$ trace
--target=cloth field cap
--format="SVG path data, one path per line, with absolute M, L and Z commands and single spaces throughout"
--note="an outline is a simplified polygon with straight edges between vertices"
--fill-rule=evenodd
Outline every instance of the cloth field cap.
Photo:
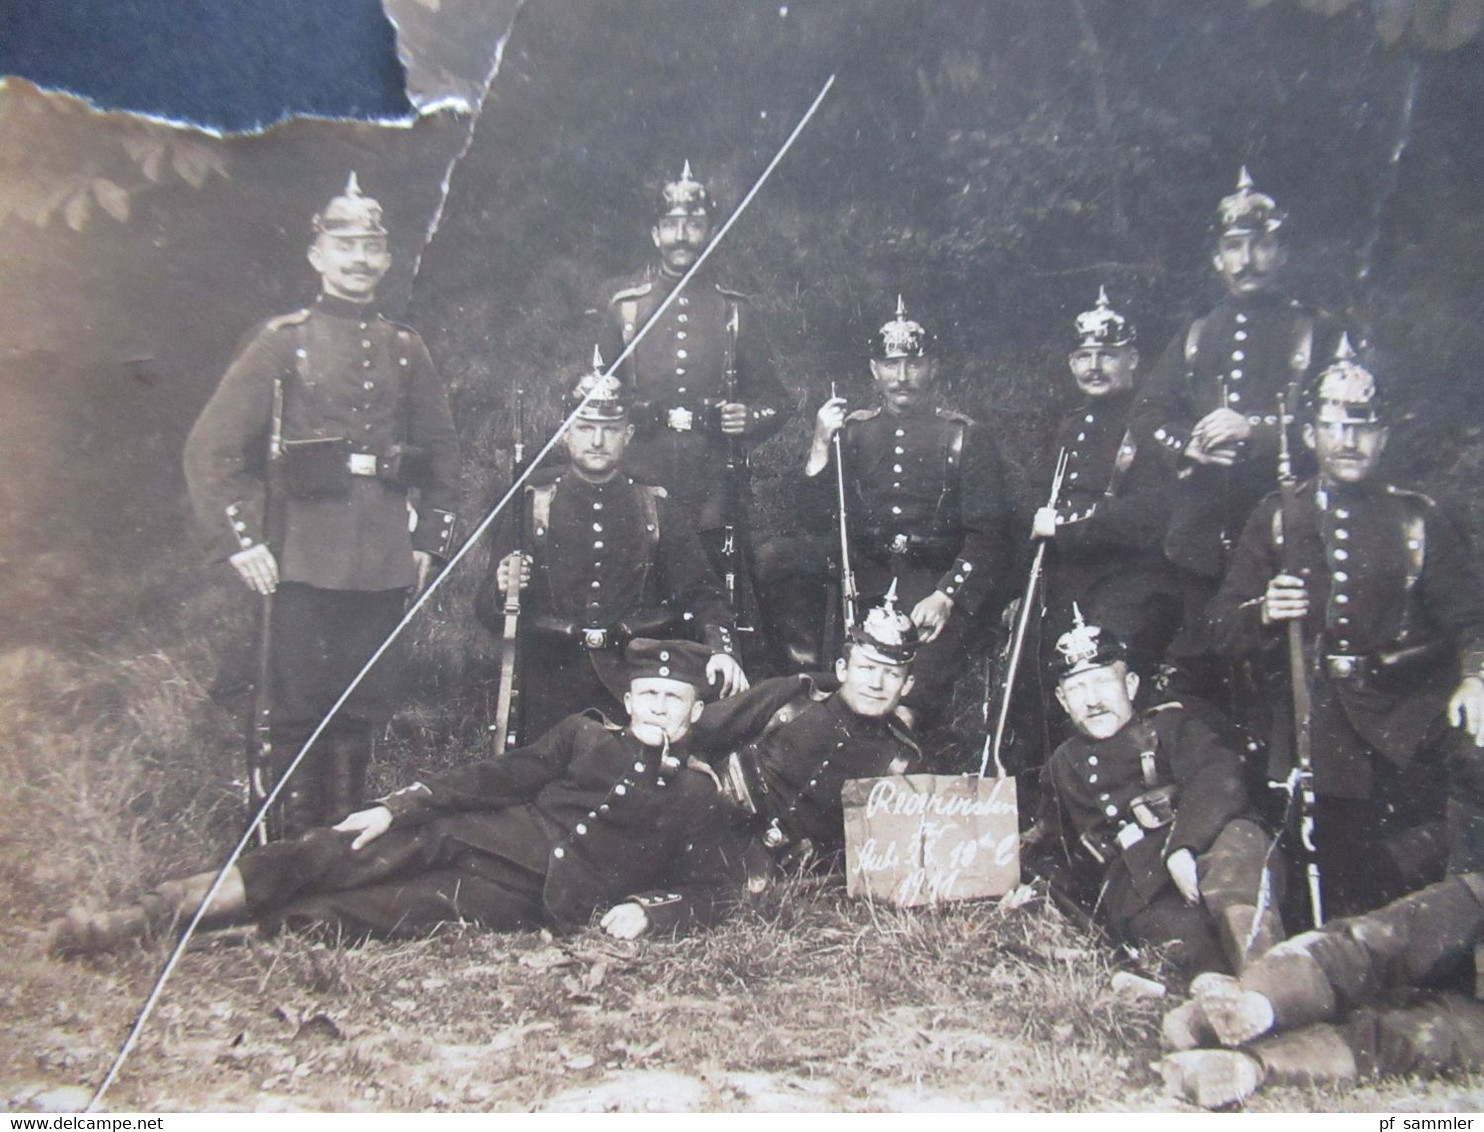
M 711 198 L 705 185 L 693 178 L 689 160 L 685 160 L 680 179 L 663 184 L 660 217 L 704 217 L 709 215 L 711 207 Z
M 599 347 L 594 345 L 592 371 L 582 377 L 568 395 L 567 413 L 578 410 L 578 419 L 602 421 L 616 421 L 624 419 L 629 408 L 627 392 L 622 382 L 614 375 L 604 373 L 605 366 Z
M 879 661 L 895 665 L 905 665 L 912 661 L 920 645 L 920 634 L 913 621 L 896 607 L 897 580 L 894 578 L 880 605 L 869 610 L 859 624 L 851 628 L 849 636 L 854 647 L 862 648 Z
M 1385 424 L 1385 404 L 1380 385 L 1372 372 L 1356 360 L 1356 354 L 1347 333 L 1342 335 L 1333 360 L 1315 379 L 1311 386 L 1310 407 L 1317 424 Z
M 1130 320 L 1111 307 L 1104 287 L 1100 287 L 1096 306 L 1091 310 L 1077 314 L 1075 321 L 1075 349 L 1093 348 L 1107 349 L 1132 345 L 1136 339 L 1136 328 Z
M 1087 624 L 1078 605 L 1073 603 L 1073 626 L 1056 640 L 1056 657 L 1051 664 L 1058 681 L 1086 671 L 1107 666 L 1127 658 L 1127 651 L 1122 641 L 1109 630 Z
M 1276 232 L 1287 218 L 1271 196 L 1256 190 L 1248 169 L 1244 165 L 1240 170 L 1236 191 L 1222 199 L 1218 208 L 1218 232 L 1220 236 L 1237 235 L 1258 235 Z
M 932 335 L 919 323 L 907 317 L 903 300 L 899 293 L 894 318 L 882 325 L 871 341 L 872 357 L 881 360 L 890 360 L 903 357 L 918 358 L 927 356 L 933 344 Z
M 705 668 L 712 654 L 708 648 L 696 642 L 681 640 L 660 640 L 644 638 L 636 638 L 627 645 L 624 655 L 629 681 L 651 678 L 662 678 L 688 684 L 696 689 L 699 699 L 711 689 Z
M 356 172 L 351 171 L 342 194 L 332 198 L 321 212 L 315 214 L 312 221 L 313 232 L 352 237 L 373 236 L 384 236 L 388 234 L 383 224 L 382 206 L 374 199 L 361 193 Z

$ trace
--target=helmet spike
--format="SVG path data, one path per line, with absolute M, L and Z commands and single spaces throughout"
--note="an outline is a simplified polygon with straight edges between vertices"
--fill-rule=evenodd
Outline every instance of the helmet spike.
M 896 314 L 896 318 L 900 320 L 905 319 L 906 313 L 902 294 L 899 292 L 897 299 Z
M 1109 307 L 1110 303 L 1106 293 L 1106 289 L 1104 285 L 1100 285 L 1099 293 L 1096 304 L 1099 309 L 1104 309 Z
M 362 195 L 358 180 L 357 173 L 352 169 L 349 174 L 344 193 L 345 196 L 352 197 L 357 197 Z
M 1248 169 L 1245 164 L 1240 167 L 1239 175 L 1236 187 L 1239 192 L 1245 190 L 1251 191 L 1254 187 L 1254 183 Z
M 1350 361 L 1356 357 L 1356 352 L 1349 338 L 1348 331 L 1343 332 L 1335 351 L 1334 357 L 1336 361 Z
M 594 344 L 592 359 L 593 371 L 600 374 L 604 369 L 605 363 L 601 354 L 600 345 Z
M 883 600 L 883 607 L 893 612 L 896 610 L 897 590 L 898 580 L 894 575 Z
M 689 181 L 694 179 L 691 170 L 688 158 L 683 161 L 683 168 L 681 178 L 682 180 Z
M 1076 629 L 1082 629 L 1086 628 L 1086 623 L 1082 612 L 1078 603 L 1074 600 L 1073 605 L 1073 627 Z

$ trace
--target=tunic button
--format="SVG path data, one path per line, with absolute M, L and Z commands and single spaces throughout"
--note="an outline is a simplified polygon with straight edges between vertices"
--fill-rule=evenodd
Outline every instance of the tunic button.
M 301 359 L 307 358 L 307 350 L 301 347 L 295 350 L 295 356 Z
M 619 796 L 625 795 L 627 791 L 626 784 L 621 783 L 614 787 L 614 793 Z
M 1228 401 L 1233 404 L 1236 404 L 1240 402 L 1240 394 L 1236 392 L 1231 392 L 1228 397 Z
M 1093 755 L 1088 757 L 1087 761 L 1088 765 L 1093 766 L 1099 765 L 1099 761 L 1097 756 Z
M 1338 604 L 1348 604 L 1350 599 L 1348 595 L 1343 593 L 1334 595 L 1334 601 Z
M 602 540 L 596 540 L 593 544 L 594 549 L 599 550 L 603 549 L 605 544 Z
M 1086 434 L 1082 432 L 1079 432 L 1076 437 L 1077 442 L 1083 442 L 1086 438 Z
M 904 448 L 900 446 L 894 447 L 894 454 L 900 455 L 904 454 Z
M 358 324 L 360 330 L 364 331 L 368 329 L 368 323 L 363 321 Z
M 1094 422 L 1094 418 L 1092 414 L 1088 413 L 1084 418 L 1084 422 L 1090 424 Z
M 575 833 L 579 836 L 584 835 L 587 831 L 587 826 L 583 823 L 578 823 L 575 828 Z
M 363 388 L 366 390 L 370 390 L 374 388 L 374 382 L 370 381 L 363 382 Z
M 895 489 L 900 489 L 902 486 L 900 482 L 893 482 L 892 487 Z
M 1092 773 L 1088 775 L 1088 783 L 1093 784 L 1098 783 L 1099 777 L 1096 773 Z
M 564 848 L 559 846 L 553 850 L 553 856 L 559 859 L 564 857 L 565 853 Z
M 892 514 L 899 515 L 903 512 L 900 506 L 893 506 L 891 509 Z
M 1334 579 L 1336 582 L 1343 583 L 1349 580 L 1349 577 L 1347 573 L 1343 571 L 1336 571 L 1334 574 Z
M 597 522 L 592 523 L 592 528 L 595 533 L 602 533 L 603 529 L 602 523 Z
M 677 388 L 677 392 L 683 394 L 687 392 L 687 387 L 681 386 Z
M 1076 471 L 1072 471 L 1069 475 L 1069 479 L 1074 480 L 1078 478 L 1079 473 Z
M 595 501 L 593 504 L 593 510 L 597 511 L 601 511 L 603 509 L 603 505 L 601 501 Z
M 894 436 L 898 437 L 902 437 L 905 435 L 904 430 L 899 428 L 895 430 Z
M 1247 314 L 1243 312 L 1238 312 L 1235 316 L 1235 321 L 1240 324 L 1245 324 L 1248 320 Z
M 1237 330 L 1234 335 L 1235 340 L 1240 341 L 1245 341 L 1248 337 L 1248 332 L 1245 330 Z
M 363 339 L 361 343 L 362 347 L 368 349 L 371 347 L 371 341 Z
M 1110 817 L 1117 816 L 1117 806 L 1109 805 L 1105 807 L 1105 813 Z
M 677 316 L 677 321 L 681 323 L 686 323 L 688 320 L 688 315 L 682 313 Z
M 1231 356 L 1234 361 L 1241 361 L 1245 360 L 1245 352 L 1241 348 L 1233 351 Z
M 688 358 L 688 352 L 684 349 L 677 349 L 676 354 L 676 358 L 683 360 Z
M 1342 520 L 1350 518 L 1348 509 L 1342 508 L 1338 508 L 1335 513 L 1337 518 Z
M 609 812 L 610 806 L 606 803 L 602 803 L 598 809 L 598 813 L 605 814 Z
M 634 763 L 635 772 L 642 773 L 646 770 L 646 764 L 640 760 Z
M 601 582 L 598 580 L 593 580 L 591 584 L 590 588 L 595 589 L 601 588 Z
M 896 463 L 893 467 L 893 472 L 899 474 L 902 472 L 902 465 Z
M 1335 559 L 1343 561 L 1349 558 L 1349 552 L 1342 547 L 1335 550 L 1333 555 Z
M 1340 540 L 1347 540 L 1349 536 L 1348 530 L 1341 528 L 1337 528 L 1335 532 L 1335 537 Z
M 679 305 L 684 306 L 688 305 L 690 299 L 686 296 L 681 296 L 678 300 Z
M 1234 380 L 1240 380 L 1243 376 L 1244 371 L 1240 368 L 1233 368 L 1230 372 L 1230 377 Z
M 688 336 L 686 331 L 677 331 L 676 336 L 677 340 L 685 340 Z
M 363 359 L 362 364 L 361 362 L 363 368 L 370 368 L 371 364 L 371 360 L 369 359 Z

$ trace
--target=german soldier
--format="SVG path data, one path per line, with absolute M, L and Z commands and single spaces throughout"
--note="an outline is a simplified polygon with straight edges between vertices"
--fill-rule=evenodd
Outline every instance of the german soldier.
M 1124 940 L 1171 946 L 1170 959 L 1186 974 L 1241 967 L 1284 936 L 1279 914 L 1262 896 L 1269 838 L 1250 816 L 1239 757 L 1178 703 L 1161 704 L 1138 717 L 1133 706 L 1140 678 L 1128 668 L 1124 646 L 1112 633 L 1082 623 L 1081 616 L 1057 641 L 1057 698 L 1078 732 L 1059 746 L 1042 772 L 1040 829 L 1030 840 L 1060 842 L 1076 876 L 1086 881 L 1113 933 Z
M 523 590 L 521 669 L 525 733 L 537 736 L 571 713 L 592 707 L 616 714 L 622 689 L 621 650 L 630 638 L 700 637 L 711 653 L 706 668 L 723 696 L 745 689 L 748 681 L 737 659 L 734 618 L 683 511 L 663 487 L 640 482 L 628 471 L 626 456 L 634 433 L 627 391 L 615 377 L 604 376 L 600 357 L 569 395 L 569 406 L 581 410 L 563 437 L 570 461 L 567 468 L 535 477 L 527 487 L 519 578 Z M 476 596 L 476 614 L 494 633 L 502 630 L 504 599 L 517 558 L 497 550 L 491 554 L 491 568 Z
M 893 593 L 850 631 L 830 682 L 823 676 L 784 676 L 764 681 L 741 696 L 706 707 L 697 726 L 697 743 L 726 753 L 714 762 L 721 774 L 723 791 L 776 860 L 816 860 L 828 866 L 837 863 L 845 849 L 841 789 L 846 780 L 912 772 L 921 761 L 921 751 L 895 713 L 912 688 L 912 668 L 918 642 L 917 626 L 896 608 Z
M 1281 498 L 1274 493 L 1255 510 L 1240 538 L 1227 579 L 1210 607 L 1211 636 L 1225 656 L 1267 657 L 1279 668 L 1285 624 L 1300 619 L 1314 654 L 1309 673 L 1318 859 L 1327 905 L 1342 914 L 1376 906 L 1425 882 L 1443 854 L 1426 836 L 1443 804 L 1437 774 L 1446 767 L 1451 776 L 1448 803 L 1451 871 L 1469 871 L 1484 865 L 1484 659 L 1484 590 L 1460 529 L 1431 498 L 1385 484 L 1378 469 L 1389 435 L 1381 389 L 1343 342 L 1336 360 L 1317 379 L 1303 427 L 1303 442 L 1318 455 L 1318 477 L 1300 487 L 1291 530 L 1285 528 Z M 1275 782 L 1288 777 L 1294 750 L 1293 713 L 1274 695 L 1268 773 Z M 1288 561 L 1298 566 L 1282 569 L 1284 542 Z
M 639 479 L 663 486 L 697 532 L 719 575 L 723 572 L 722 531 L 732 518 L 725 514 L 728 440 L 759 444 L 779 429 L 789 397 L 777 378 L 762 325 L 745 296 L 721 284 L 709 269 L 703 269 L 671 303 L 619 370 L 634 399 L 630 417 L 636 433 L 629 458 L 631 470 Z M 713 234 L 713 202 L 705 186 L 693 178 L 687 161 L 680 178 L 663 186 L 660 210 L 650 234 L 660 258 L 641 275 L 616 290 L 608 300 L 602 349 L 605 356 L 614 359 L 644 325 L 706 248 Z M 739 498 L 749 498 L 745 482 Z M 745 460 L 736 473 L 746 476 Z
M 970 626 L 980 607 L 1007 579 L 1009 501 L 998 449 L 987 431 L 968 416 L 935 403 L 940 364 L 929 331 L 908 316 L 899 296 L 896 315 L 873 337 L 870 370 L 881 402 L 876 407 L 847 412 L 845 397 L 832 397 L 819 410 L 804 474 L 819 478 L 830 464 L 832 438 L 840 433 L 851 559 L 862 604 L 879 603 L 893 582 L 923 641 L 914 666 L 914 686 L 903 702 L 902 716 L 914 726 L 929 727 L 938 722 L 969 654 Z
M 1338 337 L 1330 318 L 1285 296 L 1280 285 L 1288 254 L 1282 230 L 1286 217 L 1272 197 L 1257 190 L 1244 167 L 1235 192 L 1220 201 L 1213 265 L 1228 293 L 1221 303 L 1177 333 L 1142 386 L 1131 418 L 1138 441 L 1161 455 L 1180 478 L 1180 488 L 1163 546 L 1184 590 L 1183 630 L 1174 641 L 1170 656 L 1196 690 L 1212 692 L 1214 681 L 1203 613 L 1225 570 L 1230 548 L 1253 506 L 1269 492 L 1278 450 L 1277 398 L 1280 393 L 1300 390 L 1313 372 L 1312 360 L 1328 357 Z
M 312 307 L 266 321 L 236 357 L 187 438 L 184 457 L 186 479 L 197 520 L 215 559 L 226 559 L 255 594 L 272 594 L 271 657 L 273 761 L 279 774 L 356 673 L 401 619 L 409 592 L 424 585 L 453 542 L 459 461 L 457 439 L 444 389 L 418 333 L 381 317 L 374 304 L 376 289 L 392 263 L 380 204 L 361 193 L 353 173 L 345 190 L 315 216 L 308 259 L 321 278 L 321 294 Z M 371 671 L 282 794 L 283 827 L 288 837 L 348 813 L 362 804 L 374 729 L 388 721 L 401 696 L 399 662 L 388 655 Z M 283 477 L 272 486 L 280 531 L 266 530 L 264 454 L 279 402 Z
M 247 852 L 228 873 L 208 912 L 207 926 L 254 921 L 265 929 L 319 927 L 349 938 L 418 936 L 447 921 L 470 922 L 495 930 L 547 927 L 576 931 L 598 916 L 605 932 L 621 938 L 676 932 L 717 921 L 742 889 L 742 857 L 724 814 L 713 773 L 690 756 L 688 736 L 708 684 L 709 651 L 696 643 L 635 640 L 627 648 L 626 728 L 593 711 L 575 715 L 527 746 L 412 785 L 328 828 Z M 169 929 L 197 912 L 216 874 L 212 872 L 165 883 L 133 904 L 97 915 L 75 910 L 52 927 L 49 949 L 55 955 L 90 954 Z
M 1059 424 L 1051 450 L 1068 454 L 1061 497 L 1056 506 L 1038 509 L 1033 522 L 1033 537 L 1050 541 L 1047 586 L 1049 623 L 1070 624 L 1073 602 L 1086 611 L 1092 622 L 1109 630 L 1128 645 L 1130 666 L 1147 676 L 1155 670 L 1180 620 L 1179 592 L 1160 547 L 1173 505 L 1174 475 L 1165 462 L 1137 437 L 1129 422 L 1139 357 L 1134 323 L 1112 308 L 1102 288 L 1095 309 L 1078 314 L 1069 366 L 1085 401 Z

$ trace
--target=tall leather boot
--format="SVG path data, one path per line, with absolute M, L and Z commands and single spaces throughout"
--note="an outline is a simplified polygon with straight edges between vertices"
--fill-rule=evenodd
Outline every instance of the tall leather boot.
M 1268 908 L 1259 915 L 1256 906 L 1239 904 L 1223 908 L 1218 918 L 1218 933 L 1223 950 L 1234 972 L 1239 975 L 1254 961 L 1285 939 L 1285 934 L 1281 918 L 1275 909 Z
M 277 828 L 281 839 L 288 840 L 294 839 L 323 823 L 324 814 L 322 784 L 324 768 L 330 757 L 329 741 L 322 736 L 295 771 L 278 798 Z M 303 744 L 305 736 L 273 742 L 273 761 L 276 782 L 287 769 Z
M 368 770 L 372 757 L 373 733 L 370 727 L 337 734 L 329 739 L 321 782 L 323 792 L 321 809 L 323 814 L 322 824 L 335 824 L 364 805 Z
M 94 954 L 114 949 L 125 943 L 167 935 L 181 929 L 193 917 L 208 893 L 217 875 L 214 870 L 163 883 L 134 902 L 112 910 L 92 913 L 76 907 L 49 927 L 47 942 L 47 954 L 64 958 Z M 229 871 L 202 921 L 202 927 L 219 927 L 245 920 L 248 912 L 245 889 L 240 871 L 234 867 Z

